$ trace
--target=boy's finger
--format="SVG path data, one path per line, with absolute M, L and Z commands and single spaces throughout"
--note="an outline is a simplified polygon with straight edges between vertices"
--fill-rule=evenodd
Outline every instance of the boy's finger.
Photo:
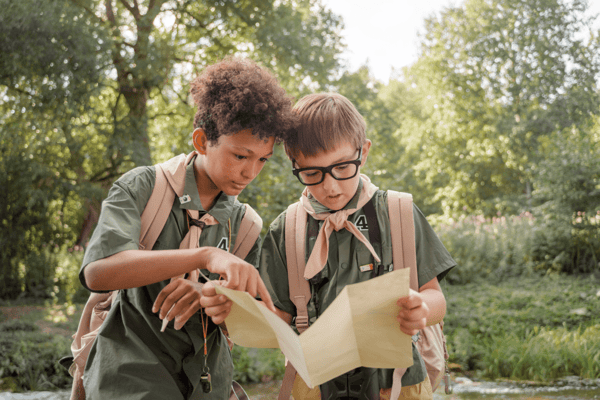
M 422 303 L 422 298 L 419 296 L 408 296 L 406 297 L 400 298 L 397 302 L 398 305 L 403 308 L 408 309 L 413 309 L 419 307 Z
M 256 297 L 257 295 L 257 288 L 258 284 L 257 279 L 261 279 L 260 278 L 252 276 L 249 281 L 246 288 L 246 292 L 248 292 L 252 297 Z
M 173 308 L 177 308 L 178 311 L 180 311 L 182 306 L 178 308 L 177 307 L 181 299 L 186 296 L 188 292 L 188 288 L 184 285 L 178 285 L 175 290 L 170 293 L 164 301 L 160 308 L 160 313 L 159 315 L 161 319 L 166 317 L 172 320 L 177 313 L 169 311 Z M 183 306 L 186 304 L 183 302 Z
M 259 277 L 258 286 L 258 294 L 267 307 L 272 311 L 275 312 L 275 307 L 267 288 L 266 287 L 263 281 Z
M 203 286 L 202 291 L 202 297 L 209 297 L 216 296 L 217 294 L 215 287 L 215 285 L 213 281 L 209 281 Z
M 217 295 L 215 296 L 209 297 L 203 296 L 200 301 L 200 303 L 203 308 L 207 308 L 219 306 L 224 304 L 231 303 L 231 302 L 226 296 L 222 295 Z
M 177 286 L 177 282 L 175 281 L 174 281 L 165 286 L 158 295 L 153 305 L 152 310 L 154 313 L 158 312 L 161 306 L 164 301 L 168 296 Z

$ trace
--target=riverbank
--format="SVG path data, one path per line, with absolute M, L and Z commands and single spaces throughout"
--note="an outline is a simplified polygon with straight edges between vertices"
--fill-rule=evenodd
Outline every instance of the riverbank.
M 478 382 L 492 382 L 500 380 L 533 381 L 552 387 L 563 386 L 557 383 L 566 376 L 576 376 L 594 381 L 600 377 L 600 278 L 592 276 L 564 276 L 522 277 L 456 286 L 442 283 L 448 306 L 445 329 L 450 357 L 450 367 L 454 376 L 471 380 L 474 388 Z M 5 392 L 60 390 L 70 386 L 71 377 L 56 361 L 70 352 L 70 335 L 75 331 L 83 305 L 71 305 L 9 304 L 5 303 L 0 306 L 0 348 L 5 355 L 0 360 L 0 400 L 4 400 Z M 283 358 L 279 351 L 267 352 L 235 346 L 236 380 L 243 382 L 267 382 L 282 375 Z M 243 383 L 244 387 L 252 387 L 260 390 L 251 398 L 264 399 L 274 398 L 278 389 L 263 383 Z
M 527 383 L 507 382 L 474 381 L 463 376 L 453 376 L 451 381 L 453 394 L 445 394 L 442 386 L 434 394 L 434 400 L 463 400 L 484 398 L 493 400 L 498 399 L 529 400 L 595 400 L 600 399 L 600 379 L 592 380 L 581 379 L 577 377 L 567 377 L 551 386 Z M 244 385 L 251 400 L 276 400 L 279 389 L 282 381 L 272 381 L 267 383 L 259 383 Z M 50 392 L 0 393 L 0 400 L 68 400 L 70 392 L 66 391 Z

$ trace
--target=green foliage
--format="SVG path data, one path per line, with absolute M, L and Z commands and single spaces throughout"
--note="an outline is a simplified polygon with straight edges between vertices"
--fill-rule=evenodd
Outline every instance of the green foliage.
M 536 217 L 528 212 L 518 216 L 486 218 L 482 216 L 474 217 L 459 217 L 449 223 L 437 222 L 437 233 L 460 267 L 447 277 L 451 283 L 469 283 L 483 280 L 532 275 L 536 273 L 586 273 L 600 270 L 600 213 L 589 215 L 581 212 L 570 219 L 559 219 L 541 215 Z
M 446 335 L 451 361 L 460 365 L 465 371 L 477 371 L 489 378 L 531 379 L 549 381 L 568 375 L 596 378 L 600 376 L 597 357 L 600 344 L 599 326 L 600 298 L 597 293 L 599 278 L 592 276 L 577 277 L 559 276 L 496 279 L 463 285 L 447 285 L 443 287 L 447 302 L 447 311 L 444 331 Z
M 511 333 L 506 337 L 499 338 L 495 337 L 485 343 L 489 354 L 484 372 L 484 376 L 547 382 L 555 381 L 564 376 L 577 376 L 583 378 L 595 379 L 600 377 L 600 324 L 583 329 L 579 328 L 572 331 L 565 328 L 550 329 L 545 327 L 535 328 L 524 338 Z
M 239 346 L 233 346 L 232 354 L 234 365 L 234 380 L 242 384 L 264 381 L 266 379 L 282 379 L 285 369 L 284 363 L 285 358 L 279 349 L 265 349 L 247 348 Z
M 165 160 L 177 153 L 189 152 L 194 108 L 188 99 L 189 83 L 205 66 L 232 54 L 253 58 L 275 71 L 284 85 L 294 94 L 327 84 L 338 66 L 342 46 L 340 38 L 341 20 L 315 0 L 289 1 L 270 0 L 225 2 L 164 0 L 135 2 L 130 8 L 125 1 L 59 1 L 38 3 L 33 1 L 0 0 L 0 6 L 6 12 L 0 16 L 0 52 L 8 55 L 0 60 L 0 184 L 4 190 L 0 196 L 0 244 L 5 251 L 0 256 L 0 276 L 6 284 L 0 290 L 0 297 L 13 299 L 22 293 L 43 297 L 55 294 L 54 286 L 68 288 L 67 279 L 61 272 L 57 286 L 53 284 L 55 268 L 64 263 L 64 257 L 55 253 L 84 247 L 98 218 L 101 200 L 114 180 L 135 165 Z M 269 191 L 264 185 L 255 197 L 261 204 L 276 205 L 275 210 L 289 197 L 261 193 Z M 289 177 L 282 174 L 283 157 L 279 157 L 281 165 L 271 167 L 274 178 L 265 184 L 277 187 Z
M 586 6 L 585 1 L 540 0 L 466 0 L 463 5 L 447 8 L 440 15 L 427 18 L 421 44 L 421 54 L 418 61 L 403 72 L 403 80 L 422 110 L 422 114 L 407 114 L 401 130 L 400 143 L 411 153 L 417 186 L 413 192 L 418 193 L 422 188 L 435 194 L 427 199 L 427 206 L 447 215 L 466 209 L 468 214 L 481 213 L 488 217 L 500 212 L 509 215 L 531 209 L 528 203 L 531 192 L 531 183 L 546 155 L 538 143 L 550 134 L 571 127 L 586 128 L 591 115 L 599 114 L 600 104 L 596 82 L 600 68 L 598 36 L 591 29 L 591 21 L 582 16 Z
M 525 275 L 533 271 L 532 249 L 534 245 L 535 221 L 530 213 L 514 217 L 495 217 L 488 220 L 482 216 L 474 217 L 462 217 L 449 224 L 438 224 L 436 231 L 444 244 L 459 266 L 456 270 L 449 274 L 447 279 L 453 283 L 467 283 L 475 281 Z
M 39 332 L 39 328 L 32 323 L 10 322 L 0 323 L 0 352 L 3 356 L 0 360 L 0 390 L 9 389 L 16 391 L 35 390 L 33 391 L 62 389 L 67 388 L 71 385 L 72 379 L 67 370 L 56 362 L 63 356 L 70 353 L 70 340 L 61 336 L 53 336 Z

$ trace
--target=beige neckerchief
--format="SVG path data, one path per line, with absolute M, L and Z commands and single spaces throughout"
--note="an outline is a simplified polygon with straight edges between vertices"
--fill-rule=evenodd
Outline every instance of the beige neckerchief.
M 368 202 L 378 189 L 370 180 L 367 176 L 361 174 L 360 179 L 362 180 L 363 186 L 357 203 L 356 208 L 343 209 L 335 212 L 316 213 L 310 202 L 308 195 L 308 188 L 305 188 L 300 199 L 301 204 L 309 215 L 318 220 L 324 220 L 318 235 L 304 272 L 304 278 L 309 279 L 313 277 L 322 270 L 327 261 L 329 245 L 329 237 L 334 230 L 339 231 L 344 228 L 349 231 L 368 248 L 376 261 L 381 262 L 375 251 L 369 242 L 360 231 L 352 222 L 348 221 L 348 216 L 360 209 Z

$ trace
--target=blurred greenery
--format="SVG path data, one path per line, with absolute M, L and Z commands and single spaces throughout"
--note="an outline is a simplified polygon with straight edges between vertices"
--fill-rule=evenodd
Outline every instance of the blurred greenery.
M 44 303 L 57 314 L 88 298 L 77 277 L 85 246 L 98 219 L 101 201 L 114 180 L 136 165 L 156 163 L 188 150 L 194 109 L 188 97 L 189 83 L 204 67 L 230 54 L 252 58 L 274 71 L 289 94 L 296 98 L 315 91 L 336 91 L 348 96 L 365 118 L 373 146 L 364 170 L 380 188 L 410 192 L 459 264 L 447 277 L 447 332 L 452 360 L 465 371 L 476 371 L 489 377 L 551 380 L 570 374 L 598 378 L 599 297 L 596 293 L 600 266 L 600 34 L 586 14 L 586 0 L 464 0 L 426 18 L 418 59 L 384 84 L 373 78 L 367 65 L 351 72 L 343 66 L 342 20 L 318 0 L 201 1 L 181 0 L 136 1 L 66 0 L 52 1 L 0 0 L 0 193 L 0 300 L 5 304 Z M 69 336 L 52 338 L 35 328 L 39 316 L 19 322 L 1 322 L 0 349 L 11 357 L 0 360 L 0 387 L 12 389 L 62 387 L 70 378 L 53 363 L 68 348 Z M 261 213 L 266 226 L 300 195 L 302 187 L 290 173 L 290 164 L 280 145 L 260 175 L 239 197 Z M 235 348 L 238 380 L 248 382 L 282 374 L 279 352 Z M 73 333 L 76 324 L 62 328 Z
M 600 291 L 600 274 L 579 276 L 551 275 L 543 277 L 516 277 L 490 276 L 481 282 L 458 285 L 442 285 L 447 301 L 447 311 L 444 327 L 451 363 L 457 364 L 454 368 L 488 378 L 505 378 L 551 382 L 565 376 L 572 375 L 595 379 L 600 377 Z

